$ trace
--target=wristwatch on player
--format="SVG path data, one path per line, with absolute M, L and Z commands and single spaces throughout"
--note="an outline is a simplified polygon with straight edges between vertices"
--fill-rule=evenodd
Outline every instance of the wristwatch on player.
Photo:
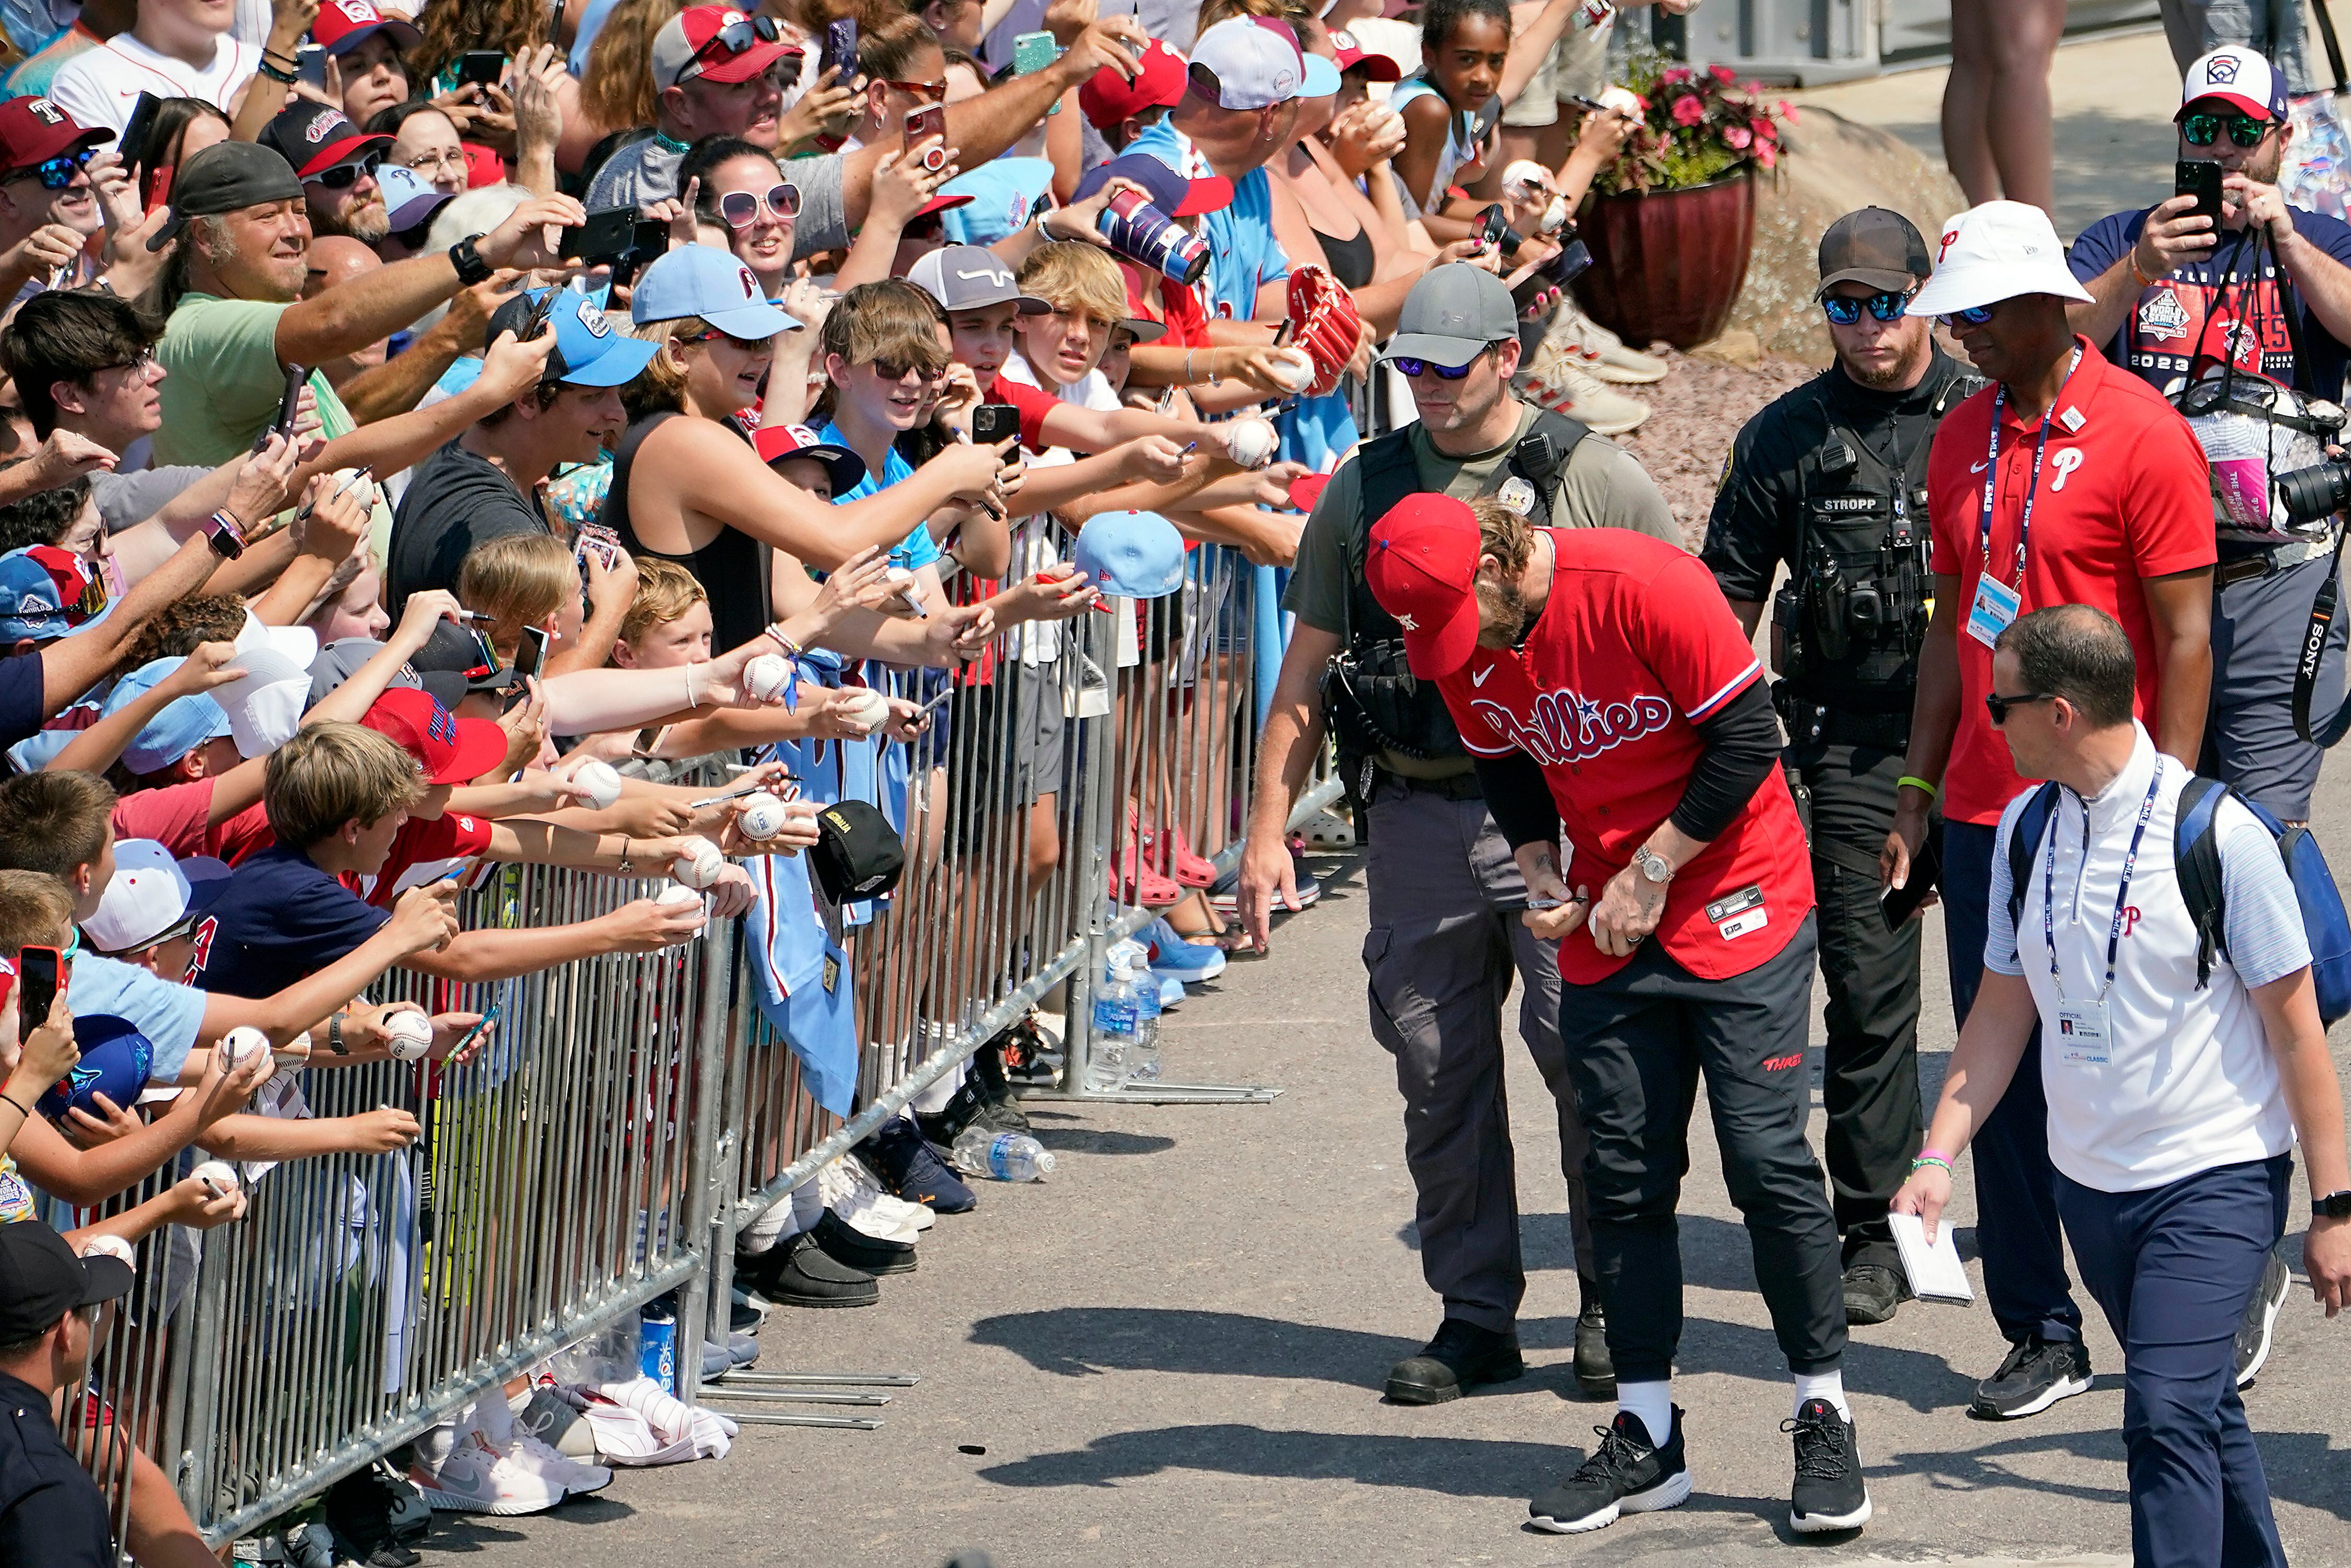
M 470 287 L 486 281 L 492 276 L 493 268 L 478 253 L 475 242 L 482 236 L 478 233 L 467 236 L 451 246 L 446 253 L 456 273 L 461 287 Z
M 214 511 L 202 525 L 211 549 L 218 555 L 228 559 L 237 559 L 244 552 L 245 541 L 240 525 L 226 511 Z
M 1633 864 L 1646 880 L 1660 885 L 1669 883 L 1676 870 L 1668 860 L 1643 844 L 1633 852 Z
M 2312 1207 L 2314 1218 L 2322 1218 L 2336 1219 L 2351 1218 L 2351 1190 L 2340 1190 L 2314 1199 Z

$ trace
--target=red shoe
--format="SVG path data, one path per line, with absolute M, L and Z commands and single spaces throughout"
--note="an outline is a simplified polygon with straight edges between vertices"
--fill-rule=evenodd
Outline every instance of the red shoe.
M 1194 852 L 1180 829 L 1163 834 L 1155 831 L 1144 832 L 1142 839 L 1146 862 L 1164 873 L 1171 873 L 1175 882 L 1187 888 L 1208 888 L 1217 880 L 1214 864 Z
M 1144 863 L 1137 854 L 1134 837 L 1129 838 L 1123 848 L 1113 854 L 1113 886 L 1123 902 L 1149 907 L 1167 907 L 1179 902 L 1184 895 L 1182 889 L 1174 882 Z

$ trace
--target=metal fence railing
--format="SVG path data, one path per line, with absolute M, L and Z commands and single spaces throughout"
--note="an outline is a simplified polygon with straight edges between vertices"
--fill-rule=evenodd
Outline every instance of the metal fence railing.
M 802 1062 L 757 1009 L 735 921 L 715 921 L 693 942 L 653 954 L 579 960 L 507 981 L 467 986 L 397 974 L 387 988 L 435 1011 L 499 1009 L 495 1039 L 462 1068 L 389 1062 L 306 1071 L 292 1079 L 317 1116 L 399 1106 L 417 1114 L 424 1135 L 401 1153 L 315 1156 L 242 1172 L 252 1206 L 243 1220 L 200 1234 L 168 1226 L 138 1244 L 138 1284 L 99 1343 L 82 1420 L 67 1424 L 114 1504 L 118 1540 L 128 1540 L 133 1495 L 168 1487 L 211 1542 L 248 1534 L 550 1355 L 675 1291 L 677 1394 L 695 1397 L 705 1334 L 725 1341 L 735 1236 L 1033 1006 L 1057 998 L 1065 1022 L 1061 1097 L 1157 1102 L 1270 1099 L 1272 1089 L 1165 1082 L 1087 1091 L 1090 1001 L 1109 946 L 1152 918 L 1137 896 L 1143 874 L 1233 865 L 1280 633 L 1273 572 L 1222 548 L 1197 549 L 1177 595 L 1078 617 L 1044 641 L 999 640 L 989 682 L 1061 710 L 1061 763 L 1027 770 L 967 690 L 907 752 L 904 873 L 883 915 L 852 930 L 827 911 L 848 958 L 861 1044 L 858 1107 L 846 1120 L 820 1111 L 805 1090 Z M 553 867 L 497 867 L 467 896 L 466 926 L 545 927 L 602 915 L 658 884 Z M 700 785 L 724 777 L 716 758 L 652 768 L 656 776 Z M 127 1211 L 181 1174 L 170 1167 L 99 1208 Z M 1300 804 L 1301 819 L 1337 793 L 1326 779 Z

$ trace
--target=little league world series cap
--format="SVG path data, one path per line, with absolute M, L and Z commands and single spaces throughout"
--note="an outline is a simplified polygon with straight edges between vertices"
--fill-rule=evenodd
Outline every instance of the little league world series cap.
M 370 0 L 324 0 L 309 30 L 310 39 L 324 47 L 329 55 L 341 55 L 358 47 L 369 37 L 381 32 L 403 52 L 422 42 L 422 31 L 402 17 L 384 16 Z
M 519 337 L 552 329 L 556 344 L 542 371 L 541 381 L 593 388 L 622 386 L 634 380 L 660 351 L 660 343 L 624 335 L 615 330 L 594 302 L 575 290 L 557 287 L 550 300 L 548 289 L 529 290 L 507 300 L 492 316 L 486 340 L 491 342 L 508 330 Z M 538 318 L 544 308 L 543 326 Z
M 2286 78 L 2265 56 L 2247 47 L 2229 47 L 2210 51 L 2191 63 L 2183 76 L 2180 114 L 2201 99 L 2218 99 L 2250 116 L 2281 121 L 2288 116 L 2288 87 Z
M 1420 679 L 1436 679 L 1458 670 L 1469 661 L 1479 633 L 1479 619 L 1474 585 L 1479 551 L 1479 533 L 1475 516 L 1465 503 L 1442 494 L 1422 493 L 1405 497 L 1373 526 L 1364 570 L 1375 601 L 1399 622 L 1411 672 Z
M 103 581 L 77 553 L 51 545 L 37 545 L 0 554 L 0 642 L 50 642 L 96 624 L 112 612 Z
M 836 498 L 855 486 L 866 477 L 867 466 L 862 457 L 845 446 L 824 442 L 813 430 L 804 425 L 766 425 L 755 435 L 755 447 L 762 462 L 770 465 L 794 458 L 813 460 L 824 465 Z
M 36 1219 L 0 1226 L 0 1343 L 16 1343 L 30 1341 L 54 1329 L 68 1312 L 117 1299 L 131 1291 L 136 1278 L 130 1265 L 113 1257 L 77 1258 L 70 1246 L 54 1230 Z

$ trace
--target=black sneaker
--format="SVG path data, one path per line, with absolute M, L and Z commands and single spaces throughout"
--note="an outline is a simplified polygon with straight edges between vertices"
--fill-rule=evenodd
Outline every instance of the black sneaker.
M 1033 1009 L 1000 1038 L 999 1058 L 1009 1087 L 1039 1087 L 1050 1090 L 1058 1086 L 1064 1058 L 1060 1040 L 1040 1023 Z
M 1675 1406 L 1668 1440 L 1662 1447 L 1654 1443 L 1639 1416 L 1621 1410 L 1611 1427 L 1593 1428 L 1601 1439 L 1598 1447 L 1578 1469 L 1530 1505 L 1531 1523 L 1537 1529 L 1554 1533 L 1577 1533 L 1603 1528 L 1616 1521 L 1621 1513 L 1662 1511 L 1678 1506 L 1688 1498 L 1692 1485 L 1685 1457 L 1682 1409 Z
M 1902 1301 L 1914 1299 L 1906 1279 L 1898 1270 L 1880 1264 L 1863 1262 L 1847 1267 L 1843 1275 L 1843 1298 L 1846 1322 L 1850 1327 L 1876 1325 L 1893 1321 Z
M 1419 1353 L 1398 1363 L 1388 1375 L 1384 1393 L 1389 1399 L 1401 1404 L 1431 1405 L 1457 1399 L 1471 1385 L 1515 1379 L 1524 1375 L 1524 1364 L 1515 1333 L 1499 1333 L 1458 1320 L 1444 1320 L 1434 1339 Z
M 873 1275 L 834 1260 L 819 1246 L 813 1231 L 803 1231 L 782 1240 L 768 1251 L 747 1260 L 737 1258 L 737 1275 L 747 1277 L 755 1294 L 772 1305 L 810 1308 L 853 1308 L 877 1304 L 881 1294 Z
M 2271 1353 L 2275 1319 L 2291 1289 L 2291 1276 L 2286 1265 L 2274 1248 L 2268 1252 L 2262 1274 L 2234 1338 L 2235 1382 L 2240 1389 L 2252 1385 Z
M 1782 1424 L 1781 1431 L 1793 1434 L 1795 1474 L 1792 1493 L 1790 1521 L 1792 1531 L 1807 1533 L 1857 1530 L 1871 1518 L 1872 1509 L 1862 1471 L 1855 1426 L 1827 1400 L 1815 1398 L 1805 1401 L 1794 1416 Z
M 981 1119 L 998 1131 L 1029 1132 L 1030 1124 L 1021 1109 L 1005 1068 L 1005 1048 L 1013 1031 L 1008 1030 L 977 1051 L 972 1061 L 973 1071 L 967 1084 L 976 1082 L 986 1105 Z
M 827 1208 L 811 1232 L 819 1245 L 830 1258 L 848 1267 L 877 1277 L 911 1272 L 917 1268 L 914 1244 L 889 1239 L 872 1237 L 852 1228 Z
M 2093 1375 L 2085 1346 L 2077 1342 L 2054 1342 L 2033 1336 L 2013 1345 L 1994 1375 L 1979 1385 L 1970 1412 L 1984 1418 L 2011 1419 L 2039 1414 L 2062 1399 L 2089 1391 Z
M 1605 1337 L 1605 1322 L 1603 1306 L 1595 1298 L 1585 1302 L 1576 1320 L 1573 1342 L 1573 1373 L 1580 1392 L 1589 1399 L 1608 1399 L 1615 1396 L 1616 1384 L 1612 1357 Z
M 925 1203 L 942 1214 L 967 1213 L 977 1207 L 977 1194 L 945 1164 L 913 1124 L 901 1115 L 886 1121 L 858 1145 L 856 1151 L 885 1189 L 904 1201 Z
M 951 1150 L 957 1137 L 968 1127 L 977 1123 L 998 1132 L 989 1114 L 990 1105 L 977 1072 L 968 1073 L 944 1106 L 935 1113 L 914 1113 L 915 1123 L 925 1139 L 940 1150 Z

